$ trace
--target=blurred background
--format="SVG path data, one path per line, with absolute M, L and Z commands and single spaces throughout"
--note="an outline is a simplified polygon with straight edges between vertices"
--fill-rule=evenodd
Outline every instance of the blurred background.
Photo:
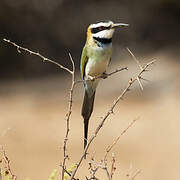
M 67 67 L 72 68 L 67 52 L 71 52 L 76 65 L 76 79 L 80 80 L 79 69 L 81 52 L 86 39 L 86 31 L 89 24 L 104 20 L 111 20 L 115 22 L 130 23 L 129 28 L 121 29 L 115 33 L 113 40 L 113 56 L 108 72 L 112 71 L 118 67 L 129 67 L 129 72 L 121 72 L 101 82 L 97 90 L 94 112 L 90 121 L 90 127 L 89 134 L 91 135 L 97 126 L 101 116 L 103 116 L 129 80 L 138 70 L 137 65 L 127 51 L 125 47 L 129 47 L 142 64 L 156 58 L 157 62 L 150 72 L 146 73 L 144 77 L 150 80 L 150 82 L 144 82 L 144 91 L 142 92 L 137 84 L 117 106 L 114 114 L 109 118 L 88 152 L 98 160 L 103 159 L 106 147 L 112 143 L 128 125 L 132 120 L 138 117 L 138 121 L 134 125 L 121 139 L 113 149 L 116 159 L 116 171 L 113 179 L 128 179 L 127 173 L 134 173 L 137 169 L 141 169 L 141 173 L 135 178 L 140 180 L 161 179 L 179 179 L 180 155 L 180 113 L 179 109 L 180 105 L 180 83 L 179 79 L 180 73 L 179 49 L 180 45 L 180 0 L 110 0 L 89 0 L 85 1 L 59 0 L 1 0 L 0 5 L 0 94 L 0 145 L 4 146 L 11 161 L 13 172 L 21 179 L 47 179 L 54 168 L 60 169 L 59 165 L 62 160 L 62 148 L 65 131 L 65 115 L 67 111 L 69 88 L 71 84 L 71 76 L 66 72 L 49 63 L 44 63 L 38 58 L 23 52 L 19 54 L 15 48 L 3 41 L 3 37 L 17 43 L 17 44 L 28 48 L 62 64 Z M 73 112 L 71 120 L 71 127 L 68 145 L 69 160 L 67 165 L 70 166 L 78 160 L 83 150 L 83 121 L 80 114 L 83 95 L 83 87 L 80 83 L 74 91 Z M 88 159 L 82 165 L 82 170 L 77 173 L 82 180 L 88 172 Z M 105 175 L 101 171 L 99 176 L 105 179 Z M 111 161 L 111 153 L 108 160 Z

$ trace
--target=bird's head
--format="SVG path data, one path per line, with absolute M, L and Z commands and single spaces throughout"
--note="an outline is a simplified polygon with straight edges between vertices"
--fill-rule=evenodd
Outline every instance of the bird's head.
M 96 41 L 100 43 L 106 43 L 104 44 L 108 43 L 107 44 L 112 42 L 112 37 L 114 32 L 116 28 L 123 27 L 127 27 L 128 25 L 129 24 L 119 23 L 114 23 L 111 21 L 107 21 L 105 22 L 101 22 L 94 24 L 89 25 L 87 33 L 87 41 L 90 41 L 92 44 L 93 40 L 96 44 Z

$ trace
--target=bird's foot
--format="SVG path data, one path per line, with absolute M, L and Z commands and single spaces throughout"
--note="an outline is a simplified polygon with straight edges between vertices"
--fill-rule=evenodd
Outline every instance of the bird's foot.
M 87 77 L 87 81 L 88 80 L 94 81 L 95 79 L 95 77 L 88 75 Z
M 105 72 L 102 73 L 102 78 L 105 79 L 108 77 L 108 74 Z

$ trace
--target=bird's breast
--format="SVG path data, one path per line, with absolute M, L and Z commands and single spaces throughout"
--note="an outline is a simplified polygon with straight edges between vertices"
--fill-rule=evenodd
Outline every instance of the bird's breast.
M 86 71 L 86 76 L 88 75 L 93 76 L 93 77 L 101 74 L 106 71 L 107 68 L 112 54 L 112 50 L 110 46 L 109 48 L 103 48 L 93 49 L 89 52 L 88 56 L 89 58 L 87 63 L 86 66 L 85 73 Z

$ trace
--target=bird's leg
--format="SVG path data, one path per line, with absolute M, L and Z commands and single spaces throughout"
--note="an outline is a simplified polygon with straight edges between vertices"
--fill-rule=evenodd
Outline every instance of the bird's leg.
M 108 75 L 106 72 L 106 71 L 102 73 L 102 78 L 105 79 L 109 76 Z

